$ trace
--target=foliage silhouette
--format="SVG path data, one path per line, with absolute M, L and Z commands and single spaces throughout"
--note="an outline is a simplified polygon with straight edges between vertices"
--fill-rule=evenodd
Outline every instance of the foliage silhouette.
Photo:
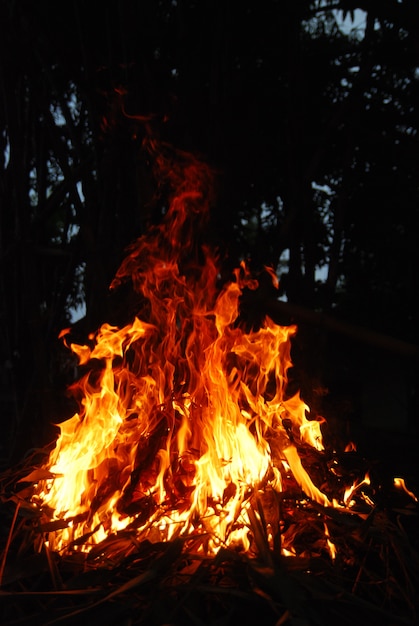
M 2 456 L 17 455 L 53 436 L 51 423 L 63 419 L 72 407 L 62 394 L 75 369 L 56 340 L 59 330 L 70 323 L 73 309 L 85 303 L 86 314 L 76 327 L 85 334 L 116 314 L 108 287 L 129 243 L 163 216 L 165 198 L 142 146 L 146 118 L 156 137 L 178 149 L 199 153 L 218 173 L 217 197 L 208 234 L 210 242 L 220 249 L 225 275 L 244 256 L 259 270 L 265 263 L 277 268 L 283 293 L 291 303 L 365 326 L 413 344 L 418 344 L 418 245 L 415 225 L 418 212 L 418 115 L 419 19 L 414 0 L 308 2 L 268 0 L 264 3 L 179 0 L 90 2 L 75 0 L 57 5 L 49 0 L 12 2 L 0 0 L 1 56 L 1 266 L 0 283 L 2 307 L 1 400 L 9 430 Z M 301 384 L 310 397 L 314 377 L 324 385 L 353 385 L 357 405 L 365 377 L 383 356 L 355 346 L 303 321 L 295 358 L 308 380 Z M 408 403 L 409 429 L 417 412 L 417 388 L 413 375 L 415 363 L 406 363 L 400 402 Z M 341 20 L 359 15 L 357 28 L 341 30 Z M 402 367 L 392 354 L 391 368 Z M 326 279 L 317 279 L 321 267 Z M 359 363 L 363 349 L 365 366 Z

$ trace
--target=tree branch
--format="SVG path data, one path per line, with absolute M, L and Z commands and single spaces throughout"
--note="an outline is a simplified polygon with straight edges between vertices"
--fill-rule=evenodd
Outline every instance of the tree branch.
M 290 303 L 277 300 L 268 300 L 266 303 L 266 312 L 274 319 L 285 315 L 289 318 L 297 323 L 299 320 L 330 332 L 338 333 L 365 344 L 409 358 L 419 359 L 419 346 L 400 340 L 354 324 L 336 319 L 329 315 L 311 310 L 301 306 Z

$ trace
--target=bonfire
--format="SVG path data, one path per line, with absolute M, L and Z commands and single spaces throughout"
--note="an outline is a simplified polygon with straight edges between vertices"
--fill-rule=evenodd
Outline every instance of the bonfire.
M 328 624 L 378 621 L 382 624 L 413 624 L 416 616 L 415 587 L 418 582 L 418 558 L 403 524 L 417 514 L 417 498 L 400 477 L 394 482 L 394 510 L 379 508 L 376 497 L 382 486 L 373 484 L 364 464 L 344 461 L 357 458 L 351 441 L 339 451 L 324 449 L 321 416 L 313 416 L 298 392 L 290 391 L 291 346 L 297 327 L 280 325 L 267 315 L 256 325 L 243 311 L 243 296 L 258 289 L 260 279 L 244 261 L 222 282 L 218 256 L 204 240 L 212 201 L 211 169 L 194 157 L 147 139 L 144 145 L 155 162 L 157 179 L 170 190 L 164 219 L 132 244 L 110 287 L 128 286 L 133 295 L 124 326 L 104 324 L 81 345 L 72 340 L 72 329 L 64 329 L 60 335 L 77 358 L 81 375 L 71 389 L 79 404 L 78 412 L 59 425 L 59 435 L 52 449 L 40 451 L 2 476 L 2 502 L 10 521 L 1 563 L 3 623 L 18 624 L 91 623 L 100 619 L 102 624 L 254 624 Z M 261 270 L 276 289 L 279 283 L 272 267 Z

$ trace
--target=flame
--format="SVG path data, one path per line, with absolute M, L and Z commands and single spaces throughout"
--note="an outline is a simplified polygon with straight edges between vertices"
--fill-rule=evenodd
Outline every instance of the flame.
M 408 489 L 403 478 L 397 477 L 396 476 L 393 480 L 394 484 L 396 488 L 401 489 L 414 501 L 417 502 L 419 501 L 417 497 L 412 491 Z
M 354 442 L 350 441 L 345 447 L 345 452 L 356 452 L 357 450 L 356 444 Z
M 349 487 L 345 490 L 343 498 L 344 504 L 349 508 L 354 506 L 355 502 L 352 497 L 357 492 L 361 491 L 362 486 L 365 485 L 369 486 L 371 483 L 369 473 L 367 472 L 362 480 L 356 481 Z M 366 493 L 362 493 L 362 497 L 364 501 L 373 506 L 373 503 Z
M 330 556 L 333 562 L 336 558 L 337 552 L 336 547 L 332 540 L 330 539 L 330 535 L 328 527 L 326 523 L 324 523 L 324 529 L 326 540 L 326 541 Z
M 61 335 L 88 371 L 74 387 L 81 399 L 79 412 L 59 426 L 60 433 L 46 467 L 52 476 L 39 482 L 37 497 L 53 519 L 63 521 L 46 537 L 52 550 L 88 549 L 123 528 L 135 529 L 144 538 L 167 541 L 178 535 L 208 534 L 207 551 L 214 552 L 223 544 L 250 548 L 248 504 L 254 493 L 266 484 L 276 492 L 282 492 L 284 467 L 288 469 L 308 497 L 327 507 L 330 499 L 313 483 L 298 454 L 296 440 L 322 451 L 321 421 L 307 418 L 308 408 L 298 394 L 287 396 L 291 341 L 297 329 L 294 325 L 283 327 L 266 317 L 260 328 L 249 330 L 240 322 L 240 300 L 244 290 L 257 288 L 258 283 L 244 262 L 235 270 L 229 283 L 220 286 L 217 256 L 202 242 L 211 200 L 211 172 L 207 166 L 182 153 L 170 161 L 151 143 L 160 176 L 173 189 L 164 222 L 133 243 L 112 284 L 114 290 L 123 282 L 130 282 L 140 304 L 133 321 L 121 328 L 104 323 L 85 346 L 68 342 L 71 333 L 67 328 Z M 277 287 L 275 272 L 266 269 Z M 284 424 L 291 423 L 292 436 Z M 333 544 L 327 539 L 331 552 Z

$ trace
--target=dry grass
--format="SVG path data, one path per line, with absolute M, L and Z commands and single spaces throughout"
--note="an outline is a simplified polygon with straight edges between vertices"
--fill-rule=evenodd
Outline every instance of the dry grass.
M 414 625 L 418 620 L 419 559 L 415 531 L 418 519 L 418 506 L 411 500 L 390 492 L 385 498 L 386 506 L 372 506 L 356 513 L 341 509 L 325 509 L 290 491 L 273 497 L 269 492 L 254 495 L 250 502 L 249 515 L 252 544 L 247 554 L 223 546 L 215 557 L 204 556 L 205 535 L 180 537 L 170 542 L 139 541 L 136 529 L 120 532 L 98 545 L 88 554 L 76 551 L 65 555 L 49 552 L 44 542 L 45 526 L 41 511 L 30 504 L 31 484 L 18 482 L 33 471 L 38 472 L 47 451 L 39 450 L 17 467 L 0 475 L 1 552 L 0 624 L 5 625 L 59 625 L 81 624 L 165 626 L 226 626 L 232 624 L 270 626 L 348 626 L 379 623 L 383 626 Z M 325 525 L 338 554 L 333 561 L 325 532 Z M 283 556 L 280 545 L 295 547 L 296 556 Z

